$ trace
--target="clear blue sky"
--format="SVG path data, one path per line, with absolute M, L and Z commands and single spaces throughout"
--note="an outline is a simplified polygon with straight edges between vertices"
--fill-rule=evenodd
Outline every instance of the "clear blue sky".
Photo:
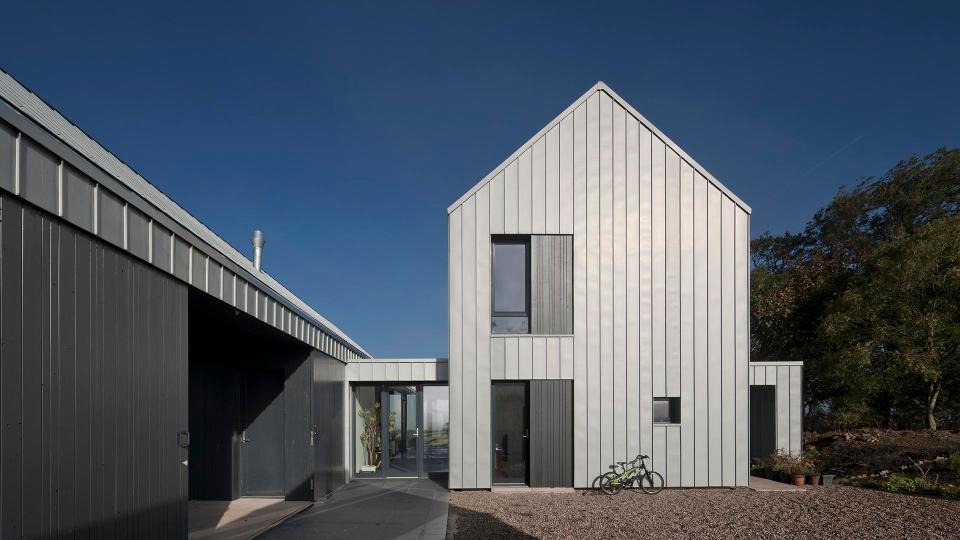
M 446 207 L 599 79 L 606 82 L 754 208 L 751 232 L 796 230 L 844 184 L 884 172 L 902 157 L 960 143 L 960 4 L 956 2 L 800 2 L 788 9 L 670 2 L 621 4 L 443 3 L 425 5 L 409 2 L 323 6 L 320 2 L 190 3 L 154 2 L 150 7 L 38 1 L 5 5 L 0 64 L 245 254 L 253 228 L 266 231 L 265 268 L 377 356 L 447 356 Z

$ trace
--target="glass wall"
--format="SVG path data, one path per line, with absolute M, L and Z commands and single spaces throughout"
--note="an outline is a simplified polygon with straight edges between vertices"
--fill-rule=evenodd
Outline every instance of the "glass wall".
M 423 390 L 423 401 L 424 405 L 423 422 L 423 462 L 424 472 L 428 475 L 444 474 L 448 473 L 449 461 L 449 386 L 428 386 L 424 385 Z
M 353 470 L 356 476 L 422 477 L 448 474 L 449 460 L 449 386 L 429 385 L 354 385 L 353 390 L 354 409 Z
M 356 386 L 354 390 L 354 473 L 358 475 L 375 474 L 382 470 L 381 417 L 380 388 L 375 386 Z

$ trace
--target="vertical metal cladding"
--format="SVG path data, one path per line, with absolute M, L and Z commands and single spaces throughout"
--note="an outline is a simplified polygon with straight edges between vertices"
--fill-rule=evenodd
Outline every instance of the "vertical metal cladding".
M 796 454 L 800 453 L 802 449 L 802 398 L 803 368 L 802 363 L 796 362 L 751 362 L 748 369 L 749 385 L 766 385 L 775 387 L 775 403 L 776 435 L 775 440 L 777 448 Z
M 311 356 L 313 383 L 313 451 L 314 499 L 320 500 L 345 483 L 347 475 L 344 426 L 349 424 L 344 407 L 345 399 L 345 364 L 319 351 L 313 351 Z
M 643 117 L 602 84 L 586 93 L 449 209 L 450 378 L 451 396 L 458 396 L 451 407 L 451 488 L 489 488 L 489 380 L 572 380 L 574 486 L 584 487 L 611 462 L 644 453 L 652 456 L 653 466 L 665 474 L 669 486 L 745 485 L 748 477 L 748 408 L 749 208 Z M 573 303 L 571 336 L 546 335 L 545 327 L 555 324 L 552 315 L 542 320 L 534 313 L 534 335 L 489 336 L 489 234 L 571 235 L 572 274 L 567 290 Z M 680 397 L 682 414 L 680 424 L 654 424 L 651 411 L 653 397 Z M 543 280 L 532 279 L 532 301 L 544 302 Z M 533 274 L 544 273 L 533 248 Z
M 44 538 L 64 535 L 157 538 L 185 537 L 186 529 L 187 468 L 181 463 L 188 456 L 178 443 L 178 433 L 187 429 L 187 288 L 170 277 L 9 195 L 0 196 L 0 309 L 2 313 L 0 361 L 0 411 L 3 432 L 0 441 L 0 473 L 3 479 L 0 536 L 7 538 Z

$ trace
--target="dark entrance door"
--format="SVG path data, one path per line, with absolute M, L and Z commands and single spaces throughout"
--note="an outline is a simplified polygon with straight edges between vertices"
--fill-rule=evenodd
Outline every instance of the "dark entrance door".
M 282 369 L 250 369 L 242 372 L 240 397 L 243 414 L 242 423 L 240 454 L 240 492 L 241 496 L 284 496 L 283 436 L 284 432 L 284 416 L 282 395 L 284 384 L 284 374 Z
M 528 484 L 529 434 L 528 387 L 526 382 L 493 383 L 492 409 L 493 421 L 492 439 L 493 449 L 493 484 Z
M 750 385 L 750 458 L 766 458 L 776 449 L 776 404 L 775 393 L 776 387 L 772 385 Z

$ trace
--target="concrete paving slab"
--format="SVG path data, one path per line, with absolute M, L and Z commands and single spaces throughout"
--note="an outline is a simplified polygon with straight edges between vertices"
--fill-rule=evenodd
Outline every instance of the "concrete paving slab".
M 445 538 L 448 504 L 448 492 L 445 482 L 425 479 L 365 479 L 354 481 L 337 491 L 324 502 L 319 503 L 269 531 L 260 538 L 267 540 L 318 539 L 416 539 Z
M 274 498 L 245 498 L 232 501 L 188 501 L 188 539 L 193 540 L 249 540 L 293 515 L 311 506 L 311 502 L 290 501 Z
M 751 476 L 749 487 L 755 491 L 762 492 L 778 492 L 797 491 L 801 492 L 806 491 L 803 487 L 793 485 L 779 482 L 765 478 L 755 476 Z

